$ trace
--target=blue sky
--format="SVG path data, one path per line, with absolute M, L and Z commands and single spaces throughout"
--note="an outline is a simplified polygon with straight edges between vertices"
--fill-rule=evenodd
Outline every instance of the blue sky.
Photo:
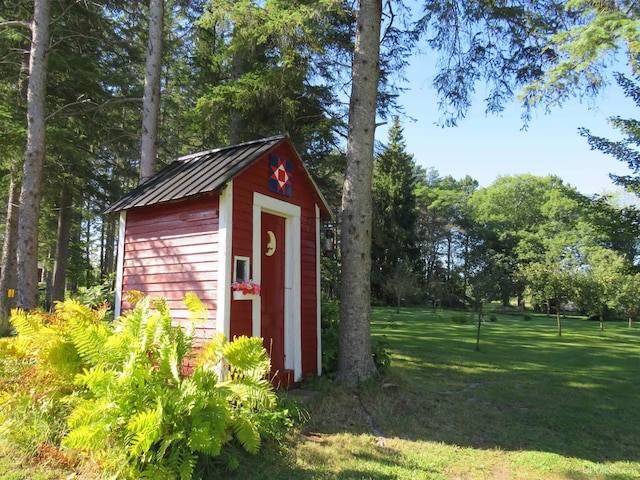
M 625 98 L 619 86 L 612 81 L 597 98 L 581 102 L 577 99 L 546 114 L 542 108 L 535 112 L 527 131 L 522 131 L 521 108 L 514 102 L 499 116 L 484 113 L 485 106 L 480 95 L 465 119 L 458 122 L 458 127 L 442 128 L 435 124 L 439 117 L 436 97 L 427 72 L 428 61 L 425 56 L 414 58 L 406 73 L 409 82 L 403 85 L 409 89 L 402 94 L 399 101 L 409 118 L 401 118 L 408 153 L 413 154 L 416 163 L 426 168 L 434 167 L 443 176 L 450 175 L 458 179 L 468 175 L 478 180 L 481 186 L 489 186 L 498 176 L 528 173 L 541 176 L 555 174 L 584 194 L 599 194 L 616 190 L 608 175 L 632 173 L 623 162 L 597 151 L 591 151 L 586 139 L 578 134 L 578 127 L 585 127 L 594 134 L 612 139 L 620 138 L 619 133 L 608 125 L 606 118 L 619 115 L 625 118 L 638 118 L 640 113 L 631 100 Z M 375 138 L 383 142 L 387 141 L 388 125 L 378 128 Z

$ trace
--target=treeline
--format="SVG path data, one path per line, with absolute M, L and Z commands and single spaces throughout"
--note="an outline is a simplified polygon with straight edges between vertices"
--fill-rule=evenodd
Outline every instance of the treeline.
M 489 187 L 481 188 L 473 178 L 456 179 L 417 166 L 413 157 L 407 150 L 398 120 L 390 130 L 388 142 L 377 156 L 374 171 L 374 212 L 372 284 L 375 299 L 382 303 L 428 303 L 450 307 L 476 307 L 484 302 L 499 301 L 506 307 L 515 299 L 521 306 L 526 299 L 534 306 L 548 311 L 571 305 L 585 314 L 600 317 L 610 308 L 634 315 L 640 308 L 639 292 L 640 282 L 637 266 L 640 231 L 640 211 L 636 206 L 620 204 L 620 197 L 585 196 L 556 176 L 539 177 L 528 174 L 498 177 Z
M 57 0 L 13 0 L 0 4 L 0 204 L 0 234 L 3 240 L 0 289 L 0 320 L 15 303 L 14 293 L 21 262 L 37 260 L 42 273 L 40 304 L 46 308 L 64 296 L 109 281 L 115 265 L 116 219 L 102 215 L 107 206 L 138 184 L 142 129 L 141 116 L 151 3 L 114 1 L 106 4 Z M 288 134 L 337 214 L 329 229 L 337 251 L 323 260 L 327 296 L 337 296 L 340 265 L 340 213 L 351 86 L 359 77 L 353 58 L 359 10 L 378 5 L 338 0 L 190 1 L 168 0 L 163 3 L 161 96 L 157 143 L 159 166 L 181 155 L 275 134 Z M 521 297 L 530 283 L 521 272 L 527 265 L 576 256 L 583 262 L 586 248 L 605 248 L 633 262 L 635 211 L 615 207 L 601 199 L 587 199 L 555 178 L 502 177 L 492 186 L 481 190 L 472 178 L 455 179 L 415 168 L 402 140 L 400 124 L 395 125 L 387 146 L 380 150 L 375 166 L 372 292 L 377 301 L 425 300 L 454 305 L 480 299 Z M 441 98 L 442 123 L 452 125 L 463 118 L 477 81 L 488 82 L 487 110 L 499 112 L 521 87 L 525 118 L 537 102 L 559 103 L 578 92 L 594 93 L 604 81 L 601 59 L 623 42 L 633 70 L 637 64 L 637 6 L 615 1 L 605 8 L 598 2 L 544 2 L 522 3 L 423 1 L 412 15 L 404 2 L 385 2 L 368 21 L 383 26 L 376 65 L 378 118 L 394 115 L 394 76 L 398 76 L 420 37 L 439 55 L 438 73 L 432 82 Z M 27 96 L 35 62 L 43 62 L 42 115 L 34 119 L 28 108 L 38 103 Z M 46 129 L 43 149 L 24 152 L 35 120 Z M 353 200 L 358 215 L 370 215 L 368 194 Z M 31 154 L 42 156 L 44 164 L 38 173 L 24 168 Z M 16 258 L 18 237 L 32 258 Z M 37 45 L 39 27 L 48 26 L 45 45 Z M 373 133 L 375 113 L 360 130 Z M 623 151 L 620 160 L 633 162 Z M 605 148 L 602 138 L 592 142 Z
M 315 2 L 305 1 L 231 2 L 221 1 L 165 2 L 160 119 L 157 146 L 160 167 L 181 155 L 280 133 L 288 134 L 325 191 L 334 191 L 333 179 L 328 187 L 325 178 L 333 176 L 337 166 L 327 159 L 339 154 L 344 133 L 346 105 L 337 98 L 348 79 L 353 32 L 353 12 L 337 1 Z M 47 47 L 48 69 L 46 84 L 46 150 L 41 187 L 25 193 L 41 206 L 36 230 L 38 265 L 41 272 L 41 305 L 48 308 L 53 301 L 108 280 L 115 267 L 117 218 L 102 215 L 106 207 L 138 184 L 142 124 L 141 117 L 149 12 L 145 2 L 119 2 L 99 3 L 50 1 L 50 41 Z M 0 4 L 0 130 L 3 139 L 0 157 L 0 202 L 0 234 L 3 240 L 1 315 L 5 319 L 16 298 L 3 293 L 16 290 L 18 215 L 23 175 L 34 175 L 23 170 L 27 129 L 27 85 L 35 3 L 18 0 Z

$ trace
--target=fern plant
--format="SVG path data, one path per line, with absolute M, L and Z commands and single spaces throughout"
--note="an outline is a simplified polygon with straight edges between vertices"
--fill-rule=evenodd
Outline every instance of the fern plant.
M 73 329 L 98 330 L 106 327 L 102 324 L 106 308 L 91 309 L 71 300 L 56 304 L 52 314 L 35 311 L 14 310 L 10 319 L 16 331 L 16 336 L 0 340 L 0 370 L 3 377 L 0 381 L 0 434 L 27 455 L 32 455 L 42 444 L 56 446 L 66 431 L 66 420 L 69 413 L 69 406 L 64 400 L 75 391 L 74 378 L 85 364 L 78 352 L 71 333 Z
M 269 358 L 260 339 L 243 337 L 230 342 L 220 333 L 195 356 L 193 375 L 183 376 L 182 367 L 193 351 L 194 324 L 206 318 L 206 309 L 194 294 L 189 294 L 183 299 L 192 316 L 189 329 L 174 325 L 166 302 L 141 297 L 133 310 L 118 320 L 111 330 L 105 331 L 96 328 L 71 328 L 71 336 L 81 359 L 88 367 L 76 377 L 76 385 L 84 392 L 76 398 L 68 423 L 71 429 L 64 439 L 63 446 L 92 452 L 104 460 L 110 459 L 109 468 L 128 478 L 191 478 L 199 456 L 218 457 L 224 445 L 235 439 L 250 453 L 258 452 L 261 442 L 261 427 L 269 417 L 275 423 L 286 416 L 286 412 L 278 412 L 273 387 L 264 379 L 270 368 Z

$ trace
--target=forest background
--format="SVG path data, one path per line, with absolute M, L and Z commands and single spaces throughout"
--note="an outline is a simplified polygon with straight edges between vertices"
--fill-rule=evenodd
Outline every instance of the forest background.
M 550 311 L 557 303 L 603 319 L 609 310 L 636 314 L 639 278 L 636 271 L 639 231 L 638 209 L 612 196 L 587 196 L 553 176 L 514 175 L 501 177 L 485 188 L 470 176 L 456 178 L 418 165 L 406 146 L 397 98 L 400 77 L 421 34 L 428 36 L 430 47 L 444 55 L 453 47 L 444 45 L 442 30 L 428 31 L 426 18 L 454 18 L 460 3 L 428 2 L 412 12 L 400 2 L 385 2 L 378 98 L 378 117 L 391 125 L 386 142 L 377 146 L 373 182 L 372 297 L 379 303 L 413 302 L 466 307 L 497 299 L 506 305 L 515 297 L 522 306 L 525 298 Z M 355 29 L 355 6 L 332 0 L 315 1 L 165 2 L 160 116 L 157 145 L 160 167 L 181 155 L 280 133 L 288 134 L 334 209 L 340 212 Z M 112 287 L 118 219 L 102 215 L 106 207 L 139 183 L 142 101 L 148 31 L 148 4 L 137 2 L 111 2 L 107 7 L 91 3 L 55 1 L 51 3 L 51 25 L 45 105 L 46 151 L 42 189 L 34 195 L 41 207 L 38 218 L 37 259 L 42 273 L 40 304 L 46 308 L 66 295 L 92 291 L 100 301 Z M 3 239 L 1 315 L 4 319 L 14 302 L 8 294 L 16 274 L 17 209 L 27 133 L 27 79 L 31 38 L 29 29 L 18 28 L 33 17 L 33 2 L 3 2 L 0 12 L 0 129 L 2 133 L 0 196 L 5 207 L 1 233 Z M 457 65 L 442 63 L 432 85 L 445 98 L 433 118 L 450 127 L 460 122 L 470 106 L 480 62 L 492 60 L 481 45 L 469 42 Z M 638 44 L 637 6 L 613 1 L 607 10 L 594 10 L 590 2 L 567 2 L 565 13 L 542 11 L 550 6 L 541 1 L 536 19 L 551 24 L 561 18 L 586 18 L 577 25 L 611 14 L 603 33 L 615 33 L 614 52 L 621 40 L 632 52 L 629 63 L 633 78 L 633 45 Z M 585 84 L 577 79 L 540 96 L 532 86 L 522 95 L 524 124 L 537 100 L 553 108 L 575 93 L 595 94 L 603 81 L 616 75 L 598 48 Z M 591 145 L 636 168 L 637 125 L 620 119 L 612 122 L 629 138 L 616 146 L 583 130 Z M 323 258 L 324 295 L 327 300 L 339 296 L 341 223 L 339 216 L 325 227 L 337 250 Z M 500 79 L 497 68 L 486 101 L 487 111 L 499 113 L 519 92 Z M 536 85 L 543 75 L 530 46 L 523 45 L 515 58 L 524 65 L 514 85 Z M 501 10 L 501 3 L 488 2 L 494 21 L 520 21 L 518 10 Z M 638 86 L 626 76 L 617 75 L 617 81 L 631 103 L 638 103 Z M 634 190 L 634 176 L 619 176 L 615 181 Z M 562 42 L 578 42 L 571 35 Z

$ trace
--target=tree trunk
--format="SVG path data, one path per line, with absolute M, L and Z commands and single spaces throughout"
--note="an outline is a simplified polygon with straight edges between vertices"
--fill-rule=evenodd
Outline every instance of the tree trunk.
M 104 231 L 103 236 L 101 262 L 101 280 L 103 280 L 111 273 L 115 270 L 115 250 L 117 217 L 114 214 L 103 220 L 103 229 Z
M 337 381 L 355 387 L 360 381 L 376 376 L 376 370 L 372 355 L 370 331 L 372 192 L 372 179 L 376 108 L 378 87 L 381 17 L 381 0 L 360 0 L 357 14 L 354 56 L 352 71 L 352 88 L 350 104 L 346 167 L 342 201 L 342 255 L 339 358 Z
M 560 310 L 557 306 L 556 308 L 557 325 L 558 329 L 558 336 L 561 336 L 562 334 L 562 328 L 561 321 Z
M 157 143 L 160 106 L 160 90 L 162 59 L 163 24 L 164 8 L 164 0 L 150 0 L 149 11 L 149 36 L 147 52 L 143 100 L 141 152 L 140 165 L 140 183 L 150 178 L 156 173 L 157 155 Z
M 0 337 L 9 330 L 9 319 L 11 309 L 15 307 L 15 293 L 17 282 L 17 274 L 16 251 L 18 228 L 18 207 L 20 186 L 17 180 L 16 170 L 13 164 L 10 170 L 8 203 L 7 208 L 5 233 L 2 252 L 2 258 L 0 280 Z
M 24 309 L 32 309 L 38 306 L 38 242 L 41 189 L 45 151 L 46 130 L 45 119 L 45 104 L 48 61 L 47 55 L 50 37 L 50 7 L 49 0 L 34 0 L 34 17 L 32 25 L 32 37 L 29 64 L 29 75 L 27 97 L 27 142 L 23 166 L 23 177 L 20 198 L 20 207 L 18 227 L 17 258 L 18 277 L 17 294 L 17 306 Z
M 475 350 L 480 351 L 481 326 L 483 317 L 483 309 L 482 302 L 480 302 L 479 307 L 478 314 L 477 333 L 477 337 Z
M 44 266 L 42 276 L 44 280 L 45 286 L 44 305 L 45 311 L 51 311 L 52 303 L 53 277 L 53 273 L 50 267 L 53 259 L 49 256 Z
M 600 331 L 604 331 L 604 314 L 602 310 L 601 309 L 599 313 Z
M 70 188 L 63 188 L 60 197 L 56 247 L 53 277 L 52 296 L 52 302 L 59 301 L 63 301 L 65 296 L 66 278 L 68 259 L 68 252 L 70 240 L 72 217 L 72 194 Z

